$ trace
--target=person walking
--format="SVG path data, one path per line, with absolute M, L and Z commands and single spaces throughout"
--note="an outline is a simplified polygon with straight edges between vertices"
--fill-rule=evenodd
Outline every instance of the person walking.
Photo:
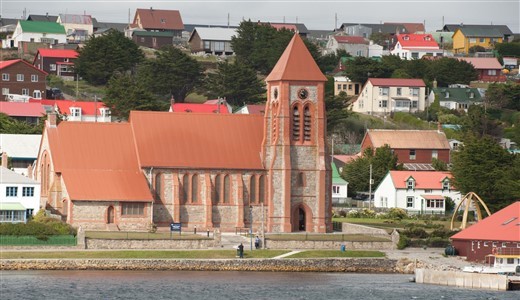
M 260 246 L 260 240 L 258 236 L 256 236 L 255 241 L 255 249 L 256 249 L 258 250 Z
M 238 247 L 239 254 L 239 258 L 243 258 L 244 247 L 242 243 L 240 243 L 240 245 Z

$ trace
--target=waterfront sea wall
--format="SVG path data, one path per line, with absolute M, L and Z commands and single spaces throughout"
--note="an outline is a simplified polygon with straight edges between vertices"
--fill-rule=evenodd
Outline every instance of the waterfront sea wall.
M 347 250 L 391 250 L 396 248 L 394 243 L 390 240 L 385 242 L 363 242 L 341 241 L 303 241 L 271 240 L 267 240 L 266 243 L 267 248 L 272 249 L 340 249 L 340 245 L 345 245 Z
M 264 271 L 287 272 L 345 272 L 368 273 L 397 273 L 397 260 L 383 259 L 348 258 L 334 259 L 329 258 L 325 259 L 74 259 L 0 259 L 0 270 L 174 270 L 207 271 Z
M 437 285 L 454 286 L 468 288 L 493 289 L 494 290 L 508 290 L 508 279 L 506 275 L 474 273 L 467 273 L 458 271 L 441 271 L 429 269 L 423 269 L 417 268 L 415 271 L 415 279 L 417 283 L 433 284 Z
M 213 247 L 219 246 L 219 243 L 212 239 L 177 240 L 142 240 L 130 239 L 126 240 L 116 239 L 95 239 L 87 238 L 85 241 L 85 249 L 186 249 L 207 249 Z

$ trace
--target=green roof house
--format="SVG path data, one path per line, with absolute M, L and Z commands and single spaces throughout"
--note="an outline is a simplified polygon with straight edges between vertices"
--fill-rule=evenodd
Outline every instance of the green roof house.
M 348 182 L 341 178 L 335 163 L 331 163 L 332 175 L 332 202 L 333 204 L 342 203 L 346 203 L 347 197 L 348 186 Z
M 468 106 L 475 104 L 481 104 L 483 100 L 481 94 L 477 88 L 462 87 L 452 87 L 448 88 L 432 88 L 432 89 L 428 98 L 428 103 L 432 103 L 436 100 L 438 100 L 441 107 L 445 107 L 449 109 L 463 110 L 467 112 Z
M 17 25 L 13 34 L 14 46 L 19 47 L 19 42 L 29 42 L 44 43 L 53 45 L 55 44 L 66 43 L 66 35 L 65 28 L 61 24 L 49 22 L 31 21 L 19 21 Z

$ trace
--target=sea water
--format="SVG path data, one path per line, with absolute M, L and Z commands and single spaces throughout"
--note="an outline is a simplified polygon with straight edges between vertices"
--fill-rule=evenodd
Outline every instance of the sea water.
M 238 299 L 242 300 L 273 299 L 408 299 L 520 299 L 520 291 L 497 291 L 469 289 L 412 283 L 409 280 L 412 275 L 340 273 L 304 273 L 221 271 L 210 272 L 202 271 L 0 271 L 0 300 L 19 299 L 146 299 Z

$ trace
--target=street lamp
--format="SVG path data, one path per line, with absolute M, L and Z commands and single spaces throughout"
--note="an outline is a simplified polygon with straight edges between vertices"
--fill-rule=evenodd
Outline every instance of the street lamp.
M 250 249 L 252 252 L 253 243 L 252 241 L 253 237 L 252 239 L 253 222 L 253 218 L 252 211 L 253 213 L 253 208 L 250 204 L 249 208 L 250 218 Z

